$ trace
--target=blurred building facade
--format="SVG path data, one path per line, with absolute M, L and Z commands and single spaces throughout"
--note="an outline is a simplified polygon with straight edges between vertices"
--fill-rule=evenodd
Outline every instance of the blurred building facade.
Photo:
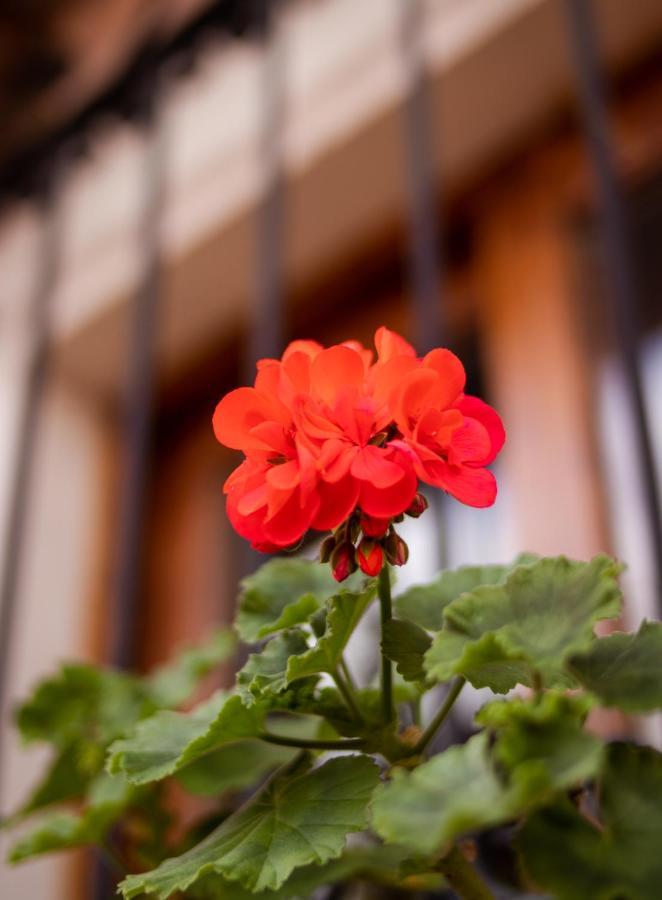
M 604 295 L 614 287 L 605 273 L 595 172 L 576 110 L 578 89 L 567 0 L 423 0 L 412 10 L 404 0 L 301 0 L 277 5 L 269 31 L 233 19 L 236 35 L 200 26 L 212 8 L 203 2 L 122 3 L 105 4 L 107 20 L 94 19 L 93 3 L 44 4 L 42 61 L 48 47 L 52 65 L 23 104 L 4 104 L 10 138 L 0 160 L 0 179 L 7 198 L 0 213 L 0 423 L 0 545 L 20 554 L 7 655 L 1 786 L 3 813 L 17 805 L 43 759 L 20 749 L 7 727 L 8 708 L 62 658 L 105 659 L 120 644 L 129 663 L 146 668 L 233 614 L 235 584 L 248 565 L 224 515 L 220 486 L 235 460 L 214 442 L 210 424 L 214 404 L 226 390 L 247 381 L 254 353 L 297 337 L 365 340 L 383 323 L 412 337 L 421 324 L 412 299 L 426 265 L 434 274 L 439 333 L 428 338 L 455 348 L 467 363 L 471 385 L 502 412 L 509 436 L 498 471 L 502 492 L 493 510 L 473 512 L 449 502 L 436 511 L 443 539 L 421 531 L 410 578 L 424 578 L 444 562 L 502 561 L 522 550 L 585 557 L 604 549 L 629 561 L 629 617 L 660 614 L 646 493 L 615 324 Z M 635 275 L 632 313 L 655 462 L 662 456 L 662 7 L 657 0 L 594 0 L 593 12 L 609 97 L 610 133 L 624 198 Z M 83 898 L 80 863 L 46 861 L 12 872 L 0 870 L 3 897 Z M 84 122 L 84 141 L 55 144 L 48 196 L 17 184 L 36 150 L 60 131 L 73 136 Z M 134 66 L 143 86 L 132 115 L 84 114 Z M 42 386 L 33 422 L 20 543 L 13 542 L 11 508 L 24 447 L 26 402 Z M 128 615 L 117 607 L 118 565 L 135 580 Z M 156 71 L 140 68 L 159 42 L 178 48 Z M 56 50 L 75 65 L 55 65 Z M 429 248 L 416 269 L 421 239 Z M 135 409 L 138 393 L 150 407 Z M 142 455 L 141 426 L 149 436 Z

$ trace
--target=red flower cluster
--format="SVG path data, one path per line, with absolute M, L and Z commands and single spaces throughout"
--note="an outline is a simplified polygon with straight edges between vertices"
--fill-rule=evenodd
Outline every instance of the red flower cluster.
M 225 446 L 243 451 L 245 459 L 226 481 L 227 513 L 235 529 L 258 549 L 268 552 L 295 545 L 308 529 L 333 530 L 360 509 L 364 533 L 373 539 L 385 534 L 392 519 L 415 507 L 419 480 L 444 490 L 469 506 L 489 507 L 496 498 L 496 479 L 485 467 L 494 460 L 504 441 L 504 429 L 496 412 L 481 400 L 464 394 L 465 372 L 460 360 L 447 349 L 435 349 L 421 359 L 404 339 L 383 327 L 375 335 L 376 354 L 353 341 L 327 348 L 309 340 L 290 343 L 281 360 L 260 360 L 255 385 L 232 391 L 219 402 L 213 420 L 215 436 Z M 374 569 L 379 554 L 369 544 L 366 565 Z

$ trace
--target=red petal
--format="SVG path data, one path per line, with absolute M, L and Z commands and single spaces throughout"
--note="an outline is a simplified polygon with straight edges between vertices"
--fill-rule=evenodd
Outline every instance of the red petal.
M 306 503 L 302 506 L 299 491 L 294 491 L 288 500 L 274 517 L 264 523 L 263 532 L 266 540 L 281 547 L 287 547 L 297 543 L 310 527 L 313 520 L 319 508 L 319 497 L 314 493 Z
M 354 477 L 362 481 L 367 481 L 377 488 L 387 488 L 392 486 L 403 478 L 403 469 L 388 458 L 389 450 L 375 446 L 369 445 L 359 450 L 351 465 L 351 472 Z
M 447 349 L 434 349 L 423 358 L 423 366 L 435 370 L 440 376 L 440 381 L 438 385 L 438 390 L 435 394 L 435 406 L 440 409 L 445 409 L 453 403 L 463 391 L 466 383 L 466 375 L 464 367 L 458 357 Z
M 360 355 L 350 348 L 337 345 L 321 352 L 313 361 L 311 369 L 311 388 L 314 395 L 332 407 L 341 388 L 355 387 L 357 390 L 362 384 L 364 376 L 364 366 Z
M 411 464 L 403 453 L 393 454 L 398 465 L 402 470 L 402 476 L 400 480 L 388 488 L 378 488 L 366 481 L 361 482 L 359 502 L 362 511 L 377 518 L 391 518 L 404 512 L 408 508 L 417 492 L 418 481 Z
M 451 464 L 458 465 L 463 463 L 482 464 L 482 460 L 488 457 L 491 450 L 491 442 L 490 437 L 485 427 L 475 419 L 467 418 L 462 426 L 453 433 L 448 453 L 448 459 Z
M 285 350 L 282 357 L 283 362 L 287 361 L 294 353 L 303 353 L 311 359 L 315 358 L 323 349 L 322 345 L 315 341 L 309 340 L 296 340 L 291 342 Z
M 266 475 L 266 479 L 270 487 L 283 491 L 291 490 L 298 486 L 300 479 L 300 468 L 298 460 L 291 460 L 285 463 L 271 466 L 267 471 Z
M 311 527 L 317 530 L 324 531 L 334 529 L 348 518 L 357 506 L 359 492 L 359 486 L 357 481 L 350 475 L 333 484 L 328 484 L 323 481 L 319 482 L 317 491 L 320 501 L 319 509 Z
M 477 461 L 481 465 L 485 466 L 493 461 L 503 446 L 506 436 L 503 424 L 499 416 L 493 408 L 479 398 L 471 396 L 464 396 L 455 405 L 465 416 L 477 420 L 486 428 L 491 440 L 491 449 L 485 458 Z
M 214 433 L 218 441 L 228 447 L 241 450 L 252 449 L 270 449 L 268 444 L 252 434 L 252 429 L 263 422 L 274 420 L 273 408 L 268 399 L 254 388 L 244 387 L 232 391 L 223 398 L 217 406 L 213 418 Z
M 376 331 L 374 340 L 378 356 L 380 362 L 386 362 L 391 359 L 398 356 L 416 357 L 416 351 L 406 340 L 396 333 L 383 326 Z

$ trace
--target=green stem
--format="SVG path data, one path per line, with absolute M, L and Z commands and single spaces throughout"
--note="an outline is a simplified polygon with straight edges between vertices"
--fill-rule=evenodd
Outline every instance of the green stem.
M 257 736 L 262 740 L 275 745 L 314 750 L 338 750 L 361 749 L 364 743 L 363 739 L 358 738 L 354 738 L 339 740 L 314 740 L 278 735 L 267 732 L 264 732 Z
M 391 661 L 387 658 L 382 649 L 381 683 L 382 687 L 382 699 L 384 720 L 387 725 L 395 720 L 395 712 L 393 699 L 392 668 Z M 392 618 L 392 605 L 390 575 L 388 565 L 384 565 L 380 572 L 378 580 L 378 593 L 380 601 L 381 613 L 382 642 L 386 625 Z
M 414 753 L 419 754 L 423 752 L 434 737 L 438 730 L 446 719 L 466 682 L 464 678 L 460 676 L 453 683 L 447 695 L 443 704 L 431 721 L 425 730 L 414 748 Z
M 350 710 L 357 721 L 363 722 L 363 718 L 355 696 L 349 685 L 343 678 L 337 669 L 332 677 Z
M 439 862 L 437 867 L 445 877 L 449 884 L 462 900 L 495 900 L 493 893 L 478 874 L 476 870 L 466 859 L 458 847 L 454 846 L 448 854 Z
M 347 683 L 348 686 L 355 694 L 357 689 L 356 683 L 353 677 L 346 661 L 343 655 L 341 655 L 340 660 L 339 667 L 342 674 Z

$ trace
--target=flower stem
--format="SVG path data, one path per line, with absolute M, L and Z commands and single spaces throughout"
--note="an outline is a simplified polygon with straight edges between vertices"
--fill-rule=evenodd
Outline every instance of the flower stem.
M 259 735 L 260 739 L 268 743 L 296 748 L 315 750 L 335 750 L 360 749 L 363 745 L 364 741 L 360 738 L 352 738 L 340 740 L 313 740 L 273 734 L 269 732 L 264 732 Z
M 455 702 L 466 682 L 464 678 L 460 676 L 453 683 L 442 705 L 425 730 L 414 748 L 414 752 L 418 754 L 422 753 L 426 748 L 448 716 Z
M 350 710 L 357 721 L 363 722 L 363 717 L 352 689 L 349 685 L 343 678 L 338 669 L 332 675 L 337 687 Z
M 478 874 L 476 870 L 466 859 L 458 847 L 454 845 L 450 852 L 437 864 L 437 868 L 443 874 L 450 885 L 462 900 L 494 900 L 494 894 Z
M 381 669 L 382 675 L 381 683 L 382 687 L 382 699 L 384 720 L 387 725 L 395 720 L 395 712 L 393 699 L 392 668 L 391 661 L 387 658 L 382 649 L 382 665 Z M 378 591 L 381 609 L 382 641 L 386 624 L 392 619 L 392 607 L 391 588 L 389 567 L 385 564 L 379 573 L 378 584 Z
M 354 692 L 356 692 L 356 684 L 346 661 L 344 656 L 341 654 L 339 665 L 340 670 L 343 676 L 346 681 L 349 688 Z

